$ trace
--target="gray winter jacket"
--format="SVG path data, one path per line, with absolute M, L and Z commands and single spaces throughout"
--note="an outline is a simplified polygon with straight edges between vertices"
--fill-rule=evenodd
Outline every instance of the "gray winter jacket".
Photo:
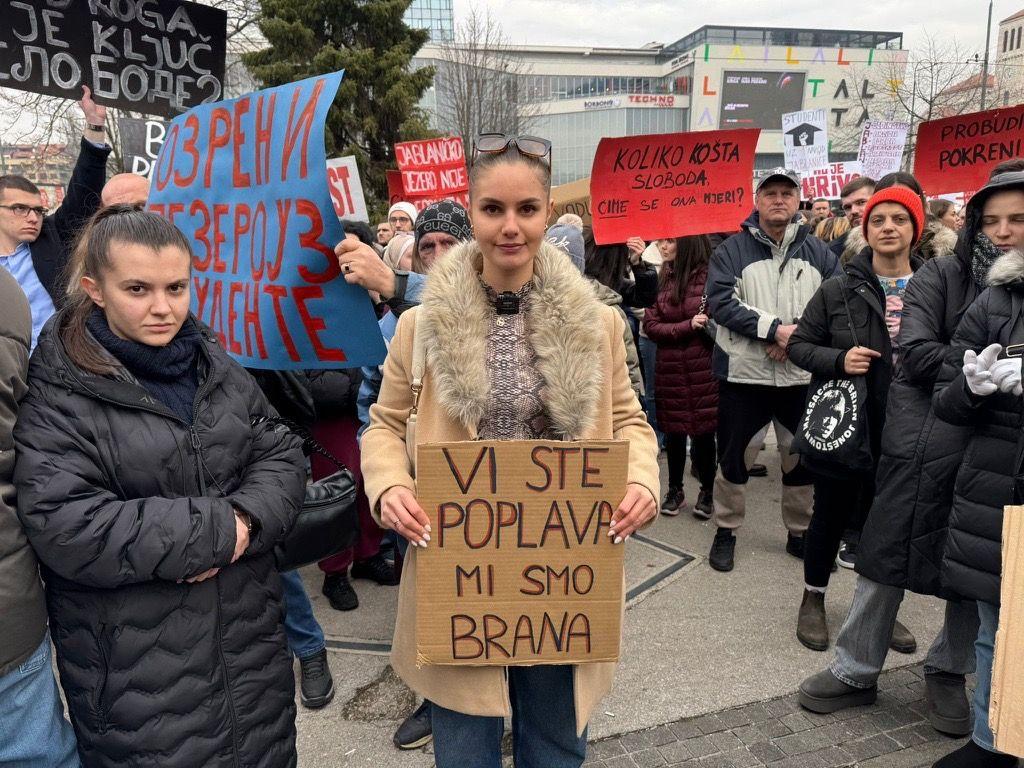
M 824 279 L 842 274 L 838 259 L 825 243 L 812 235 L 808 226 L 790 225 L 781 245 L 774 243 L 761 229 L 756 211 L 744 222 L 742 231 L 726 240 L 715 250 L 710 263 L 707 287 L 708 307 L 711 315 L 718 324 L 713 355 L 713 372 L 717 378 L 731 382 L 779 387 L 807 385 L 811 375 L 790 361 L 776 362 L 767 355 L 767 344 L 774 342 L 776 329 L 781 324 L 796 324 L 806 305 Z
M 6 269 L 0 269 L 0 305 L 4 308 L 0 315 L 0 617 L 0 677 L 23 663 L 40 645 L 46 632 L 46 608 L 36 559 L 17 516 L 15 488 L 12 479 L 15 462 L 13 431 L 18 412 L 19 402 L 26 392 L 31 323 L 28 301 L 15 279 Z

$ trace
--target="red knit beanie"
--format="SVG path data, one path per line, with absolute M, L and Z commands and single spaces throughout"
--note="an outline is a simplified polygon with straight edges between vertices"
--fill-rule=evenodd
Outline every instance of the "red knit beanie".
M 914 231 L 913 246 L 917 243 L 922 236 L 925 220 L 925 215 L 920 196 L 912 190 L 906 187 L 897 186 L 883 189 L 874 193 L 866 205 L 862 219 L 862 229 L 866 240 L 868 229 L 868 221 L 872 210 L 878 203 L 889 202 L 899 204 L 907 210 L 911 217 Z

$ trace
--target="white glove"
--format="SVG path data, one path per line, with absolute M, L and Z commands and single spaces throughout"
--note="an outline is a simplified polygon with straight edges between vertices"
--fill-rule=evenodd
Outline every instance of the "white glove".
M 990 370 L 993 383 L 998 387 L 999 391 L 1020 396 L 1024 390 L 1022 386 L 1022 360 L 1018 357 L 998 360 L 992 365 Z
M 962 370 L 966 380 L 968 388 L 973 394 L 980 396 L 988 396 L 1000 389 L 992 380 L 992 374 L 991 369 L 1002 349 L 1000 344 L 996 343 L 988 346 L 979 354 L 971 350 L 966 350 L 964 354 L 964 362 Z

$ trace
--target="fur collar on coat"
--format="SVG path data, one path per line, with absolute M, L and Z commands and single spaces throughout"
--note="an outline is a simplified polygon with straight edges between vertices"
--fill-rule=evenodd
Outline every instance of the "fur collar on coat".
M 1019 286 L 1013 285 L 1024 282 L 1024 252 L 1015 249 L 1007 252 L 996 259 L 988 273 L 988 285 L 993 286 L 1000 285 L 1013 286 L 1019 290 Z
M 605 373 L 595 366 L 603 339 L 604 323 L 598 321 L 605 308 L 598 300 L 592 288 L 563 252 L 544 241 L 536 257 L 530 307 L 526 318 L 527 334 L 537 356 L 537 369 L 546 383 L 542 395 L 552 430 L 563 439 L 579 439 L 595 425 L 594 412 Z M 486 342 L 492 308 L 478 277 L 482 267 L 482 253 L 474 241 L 455 247 L 432 267 L 417 318 L 417 335 L 422 332 L 428 375 L 433 375 L 440 402 L 450 416 L 474 432 L 484 415 L 490 391 L 489 377 L 486 365 Z
M 950 254 L 954 252 L 957 242 L 957 233 L 936 220 L 928 221 L 920 241 L 914 247 L 912 251 L 914 255 L 926 261 L 936 257 Z M 841 260 L 843 264 L 848 263 L 868 245 L 862 227 L 852 228 L 846 239 Z

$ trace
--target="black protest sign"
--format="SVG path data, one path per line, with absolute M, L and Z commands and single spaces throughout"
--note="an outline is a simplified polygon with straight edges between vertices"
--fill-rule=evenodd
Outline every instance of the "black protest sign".
M 172 117 L 197 105 L 221 100 L 225 67 L 227 12 L 183 0 L 0 0 L 0 86 L 77 100 L 82 96 L 81 85 L 89 86 L 97 103 L 143 113 Z
M 159 120 L 147 120 L 132 118 L 120 118 L 118 122 L 123 170 L 150 178 L 166 135 L 166 124 Z

